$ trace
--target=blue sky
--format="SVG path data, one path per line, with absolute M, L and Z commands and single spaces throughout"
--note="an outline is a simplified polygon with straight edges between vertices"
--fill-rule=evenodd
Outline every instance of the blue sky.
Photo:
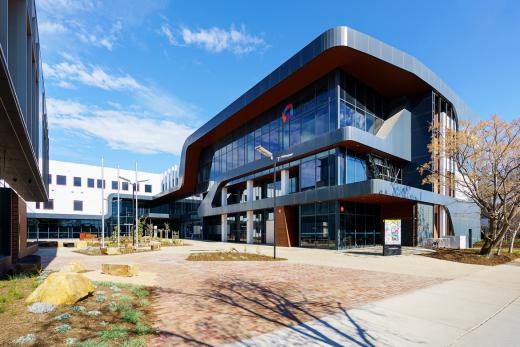
M 183 142 L 189 134 L 217 113 L 326 29 L 340 25 L 346 25 L 370 35 L 415 56 L 442 78 L 481 118 L 496 113 L 509 120 L 517 117 L 520 109 L 520 2 L 499 0 L 491 1 L 255 1 L 199 1 L 69 0 L 37 0 L 50 129 L 50 159 L 97 164 L 103 155 L 108 165 L 132 168 L 136 159 L 141 170 L 159 172 L 178 162 Z

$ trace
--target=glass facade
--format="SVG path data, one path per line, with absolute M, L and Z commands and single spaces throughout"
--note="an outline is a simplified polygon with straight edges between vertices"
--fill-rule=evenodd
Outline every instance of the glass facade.
M 28 239 L 56 239 L 60 238 L 62 239 L 79 238 L 79 234 L 85 232 L 100 235 L 101 231 L 101 220 L 77 219 L 64 220 L 56 219 L 44 219 L 46 218 L 38 219 L 28 218 Z
M 312 139 L 320 135 L 345 126 L 353 126 L 365 131 L 375 134 L 382 124 L 387 115 L 388 109 L 388 101 L 382 96 L 372 89 L 341 71 L 334 71 L 290 97 L 233 132 L 225 138 L 204 150 L 201 155 L 198 178 L 199 189 L 203 191 L 210 181 L 216 181 L 224 174 L 229 171 L 262 158 L 254 148 L 260 145 L 272 152 L 276 153 Z M 303 168 L 310 169 L 310 163 Z
M 300 246 L 303 247 L 330 248 L 335 248 L 336 244 L 336 233 L 335 222 L 337 211 L 337 201 L 330 201 L 328 202 L 324 202 L 308 204 L 300 206 Z
M 339 248 L 347 248 L 372 246 L 377 244 L 381 244 L 380 221 L 380 206 L 361 203 L 341 202 L 339 212 Z

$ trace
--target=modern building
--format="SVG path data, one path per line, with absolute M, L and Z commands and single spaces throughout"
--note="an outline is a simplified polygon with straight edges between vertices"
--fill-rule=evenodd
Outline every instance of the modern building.
M 121 233 L 129 236 L 135 225 L 135 197 L 137 196 L 139 211 L 139 217 L 150 217 L 149 204 L 153 196 L 161 192 L 161 174 L 130 170 L 119 169 L 112 167 L 80 164 L 60 161 L 50 160 L 48 177 L 49 191 L 49 200 L 45 202 L 32 202 L 27 204 L 27 211 L 29 234 L 29 240 L 72 239 L 79 238 L 79 233 L 91 233 L 100 236 L 103 214 L 105 218 L 105 231 L 107 236 L 111 235 L 117 222 L 117 196 L 119 191 L 120 201 L 120 217 Z M 140 183 L 135 187 L 136 177 Z
M 187 139 L 183 147 L 177 185 L 154 197 L 154 204 L 162 204 L 200 194 L 202 198 L 197 213 L 202 222 L 204 239 L 251 243 L 272 243 L 276 232 L 277 244 L 284 246 L 339 248 L 372 246 L 383 242 L 383 219 L 401 219 L 403 245 L 421 245 L 429 239 L 454 235 L 466 235 L 474 241 L 478 240 L 480 227 L 479 209 L 473 203 L 455 198 L 455 179 L 425 184 L 417 168 L 427 162 L 433 163 L 435 169 L 455 175 L 455 168 L 450 158 L 430 156 L 427 146 L 431 140 L 430 124 L 440 124 L 442 129 L 457 128 L 459 118 L 468 115 L 470 111 L 461 99 L 434 73 L 417 59 L 376 39 L 347 27 L 337 27 L 323 33 L 196 131 Z M 254 150 L 259 145 L 273 153 L 273 160 Z M 276 183 L 273 183 L 273 161 L 277 164 Z M 276 212 L 276 226 L 273 221 Z
M 27 244 L 26 209 L 26 201 L 46 201 L 48 197 L 47 181 L 42 178 L 47 176 L 48 164 L 48 149 L 47 118 L 45 104 L 45 96 L 41 64 L 39 34 L 34 0 L 19 0 L 15 1 L 0 1 L 0 274 L 19 259 L 33 252 L 35 248 Z

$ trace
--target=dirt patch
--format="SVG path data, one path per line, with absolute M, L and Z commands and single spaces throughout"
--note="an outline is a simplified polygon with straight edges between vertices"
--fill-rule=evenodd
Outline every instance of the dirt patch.
M 203 252 L 191 253 L 186 260 L 191 261 L 275 261 L 288 260 L 283 258 L 273 258 L 273 257 L 260 254 L 248 253 L 233 251 L 228 252 Z
M 511 254 L 504 252 L 501 253 L 501 255 L 493 255 L 489 258 L 485 256 L 479 255 L 478 250 L 474 249 L 459 250 L 445 249 L 439 249 L 434 252 L 430 253 L 420 254 L 424 256 L 444 260 L 462 263 L 471 264 L 481 265 L 492 266 L 503 264 L 510 262 L 518 258 L 520 258 L 520 254 L 516 252 Z
M 156 333 L 151 327 L 154 318 L 151 306 L 154 289 L 145 287 L 126 284 L 107 282 L 94 282 L 96 288 L 94 293 L 73 305 L 57 306 L 52 312 L 44 313 L 30 313 L 24 299 L 38 286 L 39 278 L 34 274 L 0 279 L 0 324 L 2 328 L 0 332 L 0 345 L 5 346 L 25 345 L 42 346 L 64 346 L 68 345 L 83 346 L 145 346 L 150 337 Z

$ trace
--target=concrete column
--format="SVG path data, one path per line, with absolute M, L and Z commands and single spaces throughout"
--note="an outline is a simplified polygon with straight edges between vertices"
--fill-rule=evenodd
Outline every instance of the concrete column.
M 227 214 L 222 214 L 221 217 L 221 241 L 223 242 L 227 242 L 228 240 L 228 227 L 227 218 Z
M 246 192 L 247 202 L 250 202 L 254 200 L 254 189 L 253 180 L 247 180 L 246 185 Z
M 289 194 L 290 188 L 289 171 L 287 170 L 281 170 L 280 175 L 281 173 L 281 190 L 280 195 L 285 195 Z
M 254 228 L 253 225 L 253 212 L 254 211 L 250 210 L 248 211 L 247 212 L 247 238 L 246 236 L 247 242 L 248 244 L 252 244 L 254 242 L 253 239 Z
M 221 206 L 227 206 L 227 188 L 225 187 L 224 186 L 221 190 Z
M 0 45 L 4 54 L 5 61 L 8 62 L 8 0 L 0 0 Z

